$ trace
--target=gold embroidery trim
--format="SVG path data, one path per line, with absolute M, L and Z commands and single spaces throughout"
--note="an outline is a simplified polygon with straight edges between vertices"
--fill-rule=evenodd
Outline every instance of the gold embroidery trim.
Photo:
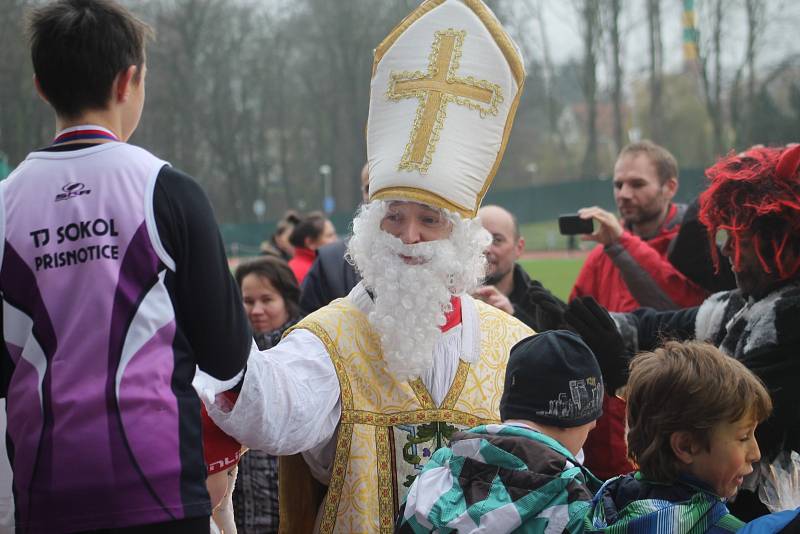
M 465 386 L 470 368 L 470 364 L 461 359 L 451 387 L 442 403 L 441 409 L 452 410 L 460 397 Z
M 394 490 L 392 482 L 393 476 L 391 454 L 389 442 L 389 427 L 375 427 L 375 434 L 377 465 L 379 519 L 379 529 L 381 533 L 391 534 L 393 532 L 394 520 Z
M 495 419 L 484 419 L 473 414 L 458 410 L 442 409 L 430 409 L 426 410 L 418 410 L 388 414 L 359 410 L 343 412 L 341 418 L 342 423 L 384 427 L 406 424 L 420 424 L 438 421 L 446 421 L 464 426 L 475 426 L 479 424 L 487 424 L 499 422 Z
M 448 29 L 435 32 L 427 73 L 415 71 L 390 72 L 389 86 L 386 95 L 388 99 L 395 102 L 408 98 L 417 98 L 419 102 L 408 142 L 397 170 L 416 171 L 425 174 L 429 168 L 447 115 L 447 105 L 451 102 L 479 112 L 481 118 L 490 115 L 496 116 L 499 112 L 499 105 L 504 99 L 502 89 L 497 83 L 476 79 L 472 76 L 462 77 L 457 75 L 466 31 Z
M 389 445 L 389 428 L 401 424 L 419 424 L 437 421 L 445 421 L 467 427 L 500 422 L 481 418 L 472 414 L 452 409 L 462 392 L 466 382 L 470 365 L 461 360 L 453 384 L 439 409 L 426 409 L 388 414 L 354 410 L 354 400 L 351 387 L 343 361 L 336 346 L 325 329 L 312 315 L 288 331 L 285 335 L 296 329 L 307 329 L 323 342 L 334 365 L 339 380 L 342 402 L 342 411 L 330 484 L 323 503 L 323 513 L 320 523 L 320 533 L 327 534 L 334 532 L 342 492 L 348 469 L 355 423 L 375 427 L 378 468 L 380 527 L 382 532 L 391 532 L 393 527 L 393 496 L 391 465 L 391 453 Z M 424 385 L 419 381 L 417 388 L 421 386 L 422 391 L 416 389 L 413 383 L 409 383 L 423 406 L 433 406 L 433 401 Z M 350 311 L 346 305 L 334 303 L 325 312 Z M 388 501 L 384 501 L 383 489 L 388 487 Z M 419 397 L 423 390 L 428 402 L 424 402 Z M 384 529 L 387 520 L 390 527 Z
M 353 426 L 341 419 L 330 483 L 323 502 L 323 514 L 320 524 L 319 533 L 328 534 L 334 531 L 343 487 L 346 476 L 352 444 Z M 324 328 L 316 320 L 307 318 L 284 334 L 286 335 L 296 329 L 305 329 L 310 331 L 322 341 L 334 366 L 339 381 L 342 404 L 342 413 L 353 409 L 354 403 L 351 386 L 341 357 L 336 346 Z M 328 308 L 327 312 L 333 311 Z
M 399 198 L 449 210 L 459 214 L 466 218 L 474 218 L 477 213 L 475 209 L 463 207 L 434 193 L 417 188 L 404 186 L 392 186 L 380 190 L 374 193 L 371 193 L 370 200 L 384 200 L 391 201 Z
M 342 490 L 347 472 L 352 444 L 353 424 L 340 423 L 339 432 L 336 447 L 336 451 L 330 483 L 327 490 L 323 506 L 323 514 L 320 524 L 319 532 L 322 534 L 329 534 L 333 532 L 335 527 Z
M 409 385 L 416 396 L 419 403 L 423 409 L 435 409 L 436 407 L 429 392 L 420 378 L 415 378 L 417 379 L 407 381 Z
M 509 65 L 516 82 L 521 88 L 524 83 L 526 75 L 522 58 L 518 49 L 498 20 L 481 0 L 462 0 L 478 17 L 482 21 L 500 49 Z
M 519 52 L 496 17 L 492 14 L 480 0 L 462 0 L 466 6 L 472 10 L 491 34 L 504 56 L 518 85 L 523 85 L 525 78 L 525 69 Z M 373 77 L 377 69 L 377 66 L 388 51 L 405 31 L 426 14 L 443 4 L 447 0 L 427 0 L 418 7 L 401 21 L 379 45 L 375 50 L 373 68 Z
M 518 87 L 517 93 L 511 105 L 506 121 L 503 134 L 501 146 L 499 150 L 493 166 L 487 177 L 481 190 L 477 196 L 475 208 L 476 215 L 482 201 L 494 179 L 504 155 L 506 149 L 521 95 L 523 91 L 524 80 Z
M 342 402 L 342 411 L 354 409 L 354 403 L 352 389 L 346 371 L 343 359 L 339 355 L 338 350 L 335 344 L 331 339 L 327 332 L 320 324 L 315 321 L 304 320 L 290 330 L 301 329 L 305 329 L 310 331 L 322 341 L 334 366 L 340 386 L 340 391 Z

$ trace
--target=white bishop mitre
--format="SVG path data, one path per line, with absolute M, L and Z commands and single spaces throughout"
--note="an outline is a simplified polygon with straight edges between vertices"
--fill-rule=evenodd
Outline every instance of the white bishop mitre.
M 410 200 L 455 211 L 465 217 L 474 217 L 496 173 L 506 146 L 525 79 L 524 64 L 519 50 L 489 8 L 480 0 L 427 0 L 402 21 L 376 49 L 373 67 L 367 137 L 370 200 Z

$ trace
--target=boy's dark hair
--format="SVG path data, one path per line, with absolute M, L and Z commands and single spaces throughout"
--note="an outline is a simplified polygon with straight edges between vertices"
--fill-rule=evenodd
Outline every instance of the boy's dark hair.
M 289 238 L 290 244 L 295 247 L 306 247 L 305 241 L 308 237 L 314 240 L 318 239 L 324 231 L 327 219 L 322 212 L 316 211 L 310 213 L 303 218 L 295 226 Z
M 717 424 L 735 422 L 746 416 L 751 416 L 756 423 L 768 418 L 772 408 L 770 396 L 760 380 L 739 361 L 722 353 L 712 345 L 695 341 L 682 343 L 671 341 L 655 351 L 638 355 L 632 362 L 628 386 L 627 413 L 628 427 L 628 454 L 646 478 L 658 482 L 673 483 L 679 474 L 679 464 L 671 449 L 670 436 L 675 432 L 689 432 L 697 442 L 710 449 L 709 437 L 711 429 Z
M 134 81 L 139 82 L 145 59 L 145 41 L 153 34 L 151 29 L 126 9 L 111 0 L 58 0 L 32 11 L 27 22 L 34 71 L 42 92 L 59 116 L 73 119 L 88 109 L 106 109 L 115 77 L 131 65 L 138 67 Z
M 299 305 L 300 289 L 295 276 L 286 262 L 279 258 L 271 256 L 266 256 L 239 264 L 235 271 L 234 277 L 240 289 L 244 278 L 251 274 L 266 278 L 282 296 L 290 319 L 299 316 L 300 312 Z

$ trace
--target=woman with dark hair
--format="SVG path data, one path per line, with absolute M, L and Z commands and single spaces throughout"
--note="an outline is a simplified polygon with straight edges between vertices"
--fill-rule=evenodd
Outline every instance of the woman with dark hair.
M 234 277 L 240 288 L 245 309 L 253 331 L 255 340 L 260 350 L 265 350 L 278 343 L 283 333 L 300 319 L 299 301 L 300 290 L 294 275 L 286 263 L 277 257 L 265 256 L 239 265 L 235 271 Z M 233 496 L 234 517 L 238 532 L 245 534 L 278 532 L 278 471 L 276 458 L 260 451 L 251 450 L 240 459 L 239 471 Z
M 294 248 L 294 256 L 288 263 L 300 285 L 316 259 L 316 251 L 324 245 L 335 241 L 337 237 L 333 224 L 327 219 L 323 213 L 318 211 L 310 213 L 295 226 L 289 238 L 289 242 Z
M 261 243 L 261 253 L 265 255 L 272 255 L 288 261 L 294 256 L 294 248 L 289 242 L 289 238 L 294 228 L 301 220 L 297 212 L 293 210 L 288 210 L 277 224 L 275 232 L 270 236 L 269 240 Z
M 283 332 L 301 317 L 298 305 L 300 290 L 294 275 L 286 262 L 276 257 L 268 256 L 240 264 L 237 268 L 234 275 L 242 293 L 243 303 L 259 349 L 264 350 L 276 344 Z

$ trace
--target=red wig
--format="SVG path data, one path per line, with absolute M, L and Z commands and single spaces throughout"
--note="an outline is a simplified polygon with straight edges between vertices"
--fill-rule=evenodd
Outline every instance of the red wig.
M 766 273 L 776 273 L 780 279 L 792 278 L 800 268 L 800 163 L 800 144 L 785 148 L 753 148 L 741 154 L 726 156 L 705 172 L 711 184 L 700 196 L 699 218 L 708 230 L 712 256 L 715 266 L 720 265 L 716 248 L 713 244 L 718 230 L 726 230 L 731 238 L 734 269 L 740 268 L 742 238 L 750 238 L 760 263 Z

